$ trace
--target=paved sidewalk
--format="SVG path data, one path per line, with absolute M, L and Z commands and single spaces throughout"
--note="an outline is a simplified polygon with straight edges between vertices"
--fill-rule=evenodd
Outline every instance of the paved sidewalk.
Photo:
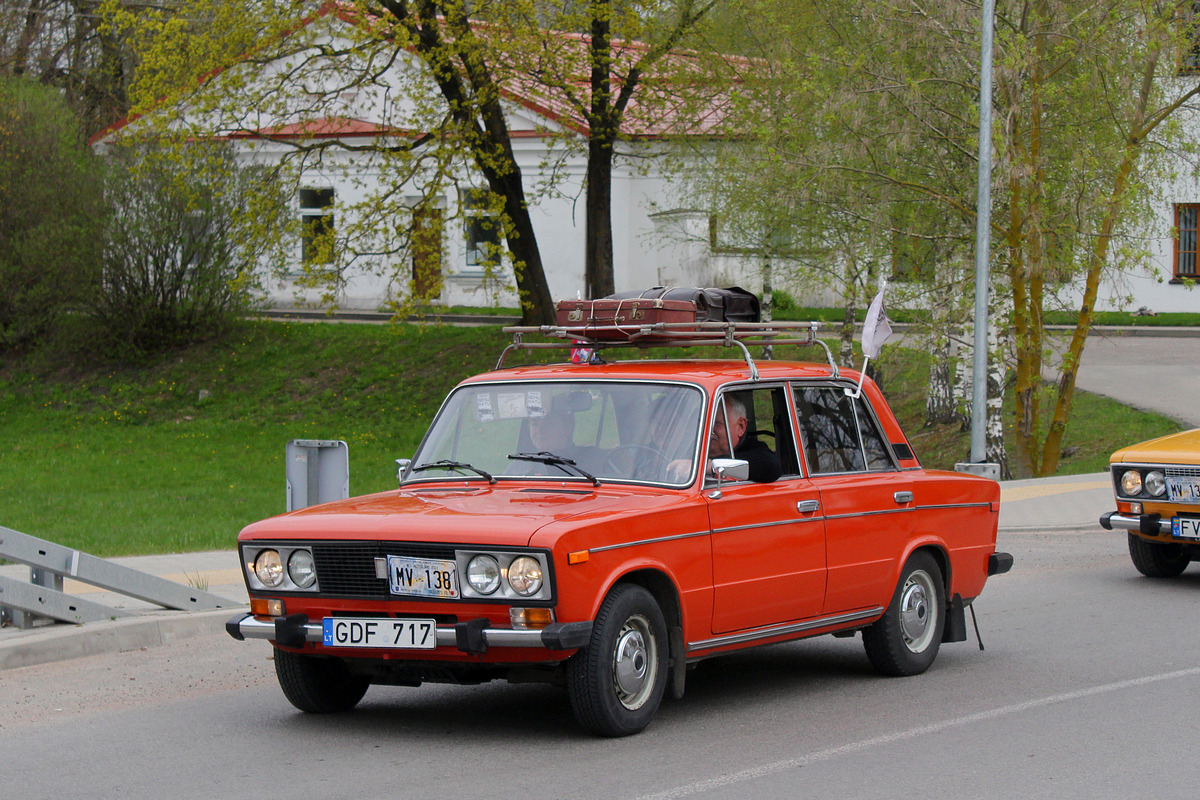
M 246 607 L 248 601 L 235 550 L 112 559 L 117 563 L 207 591 L 230 600 L 230 607 L 214 611 L 173 611 L 67 579 L 64 592 L 137 614 L 132 617 L 81 625 L 49 624 L 22 631 L 10 626 L 0 629 L 0 671 L 77 657 L 153 647 L 188 637 L 223 632 L 224 622 Z M 1112 509 L 1112 491 L 1107 473 L 1003 482 L 1001 486 L 1000 535 L 1045 533 L 1093 532 L 1099 535 L 1113 535 L 1099 527 L 1099 515 Z M 0 565 L 0 575 L 27 580 L 30 571 L 24 565 Z

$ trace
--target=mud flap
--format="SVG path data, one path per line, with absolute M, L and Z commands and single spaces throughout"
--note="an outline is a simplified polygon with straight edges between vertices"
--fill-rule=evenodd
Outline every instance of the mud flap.
M 947 617 L 943 632 L 942 643 L 966 641 L 967 637 L 967 632 L 965 620 L 965 607 L 961 595 L 955 594 L 947 606 Z

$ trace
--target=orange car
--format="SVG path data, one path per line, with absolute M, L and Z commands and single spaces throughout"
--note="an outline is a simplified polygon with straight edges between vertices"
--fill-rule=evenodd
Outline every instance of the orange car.
M 287 698 L 303 712 L 333 712 L 352 708 L 371 684 L 474 683 L 501 678 L 565 685 L 576 719 L 588 730 L 608 737 L 637 733 L 650 722 L 666 692 L 681 698 L 688 667 L 714 656 L 754 646 L 826 634 L 848 637 L 860 632 L 869 662 L 886 675 L 915 675 L 931 666 L 941 643 L 966 640 L 965 608 L 981 594 L 988 576 L 1008 571 L 1012 556 L 996 552 L 999 484 L 977 476 L 923 469 L 875 383 L 828 363 L 699 360 L 600 362 L 590 351 L 579 362 L 501 369 L 465 380 L 451 392 L 412 459 L 402 462 L 399 489 L 308 508 L 248 525 L 238 537 L 252 611 L 227 623 L 232 637 L 271 639 L 279 682 Z
M 1147 441 L 1116 452 L 1109 458 L 1117 509 L 1101 517 L 1100 523 L 1105 529 L 1126 529 L 1131 558 L 1136 568 L 1147 577 L 1174 577 L 1180 575 L 1191 561 L 1200 557 L 1200 428 Z

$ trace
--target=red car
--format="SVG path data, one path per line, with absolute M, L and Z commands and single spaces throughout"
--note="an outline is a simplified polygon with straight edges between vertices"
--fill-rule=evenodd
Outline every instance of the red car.
M 995 551 L 1000 487 L 984 477 L 923 469 L 875 383 L 828 363 L 756 362 L 746 359 L 601 362 L 589 351 L 572 363 L 502 369 L 467 379 L 451 392 L 412 459 L 402 463 L 399 489 L 307 508 L 249 525 L 238 538 L 252 609 L 227 623 L 232 637 L 272 640 L 279 683 L 288 699 L 303 712 L 336 712 L 355 706 L 371 684 L 474 683 L 496 679 L 547 681 L 565 686 L 576 718 L 587 730 L 611 737 L 639 732 L 651 721 L 665 692 L 681 698 L 688 668 L 701 660 L 748 647 L 825 634 L 862 636 L 867 658 L 884 675 L 915 675 L 931 666 L 941 643 L 966 639 L 965 607 L 981 594 L 988 576 L 1008 571 L 1012 556 Z

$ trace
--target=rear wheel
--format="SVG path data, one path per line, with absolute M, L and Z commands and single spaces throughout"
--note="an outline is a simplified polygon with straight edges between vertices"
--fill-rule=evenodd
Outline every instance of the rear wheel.
M 334 713 L 350 710 L 363 698 L 370 684 L 366 679 L 352 675 L 341 659 L 303 655 L 276 648 L 274 652 L 274 660 L 277 678 L 285 696 L 297 709 L 309 713 Z
M 863 640 L 868 658 L 877 671 L 888 676 L 909 676 L 923 673 L 934 661 L 940 646 L 945 622 L 944 584 L 940 567 L 929 553 L 919 552 L 911 556 L 904 568 L 889 607 L 881 618 L 863 631 Z
M 668 655 L 667 627 L 662 613 L 653 596 L 644 587 L 624 583 L 613 589 L 602 605 L 594 624 L 589 644 L 574 655 L 568 663 L 567 678 L 572 709 L 580 725 L 592 733 L 607 736 L 625 736 L 639 732 L 647 726 L 658 709 L 666 686 Z
M 1128 546 L 1132 562 L 1143 575 L 1154 578 L 1178 577 L 1186 568 L 1190 559 L 1184 547 L 1180 544 L 1151 542 L 1131 532 L 1128 535 Z

